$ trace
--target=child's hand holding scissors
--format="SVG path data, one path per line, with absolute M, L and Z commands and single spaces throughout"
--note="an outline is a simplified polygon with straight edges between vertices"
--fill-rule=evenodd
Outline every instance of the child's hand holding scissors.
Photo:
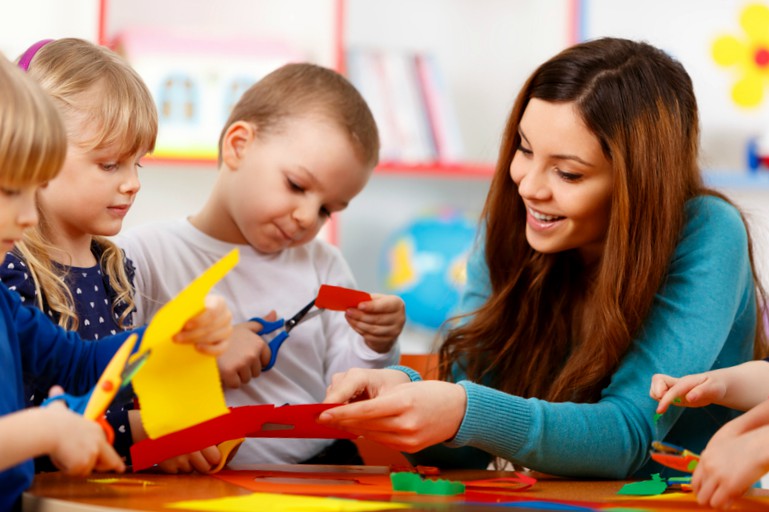
M 67 408 L 64 402 L 56 401 L 48 406 L 39 409 L 41 414 L 46 414 L 46 424 L 51 427 L 45 429 L 47 441 L 43 443 L 44 449 L 43 453 L 48 454 L 55 465 L 66 474 L 79 476 L 88 475 L 92 470 L 124 472 L 125 465 L 108 441 L 106 434 L 101 425 Z M 64 393 L 60 387 L 56 386 L 51 390 L 51 397 Z

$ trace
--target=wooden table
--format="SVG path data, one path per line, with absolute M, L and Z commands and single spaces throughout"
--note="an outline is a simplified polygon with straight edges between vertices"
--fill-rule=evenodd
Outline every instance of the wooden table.
M 32 487 L 24 496 L 24 512 L 113 512 L 122 511 L 177 510 L 163 507 L 168 503 L 178 501 L 218 498 L 251 494 L 251 491 L 215 477 L 196 474 L 184 475 L 172 475 L 144 473 L 120 475 L 93 475 L 87 478 L 67 477 L 58 473 L 38 474 Z M 543 500 L 561 500 L 580 503 L 588 506 L 637 508 L 648 511 L 706 510 L 690 500 L 652 500 L 618 496 L 617 492 L 627 481 L 576 481 L 535 474 L 538 481 L 531 489 L 515 494 L 515 498 L 534 501 Z M 424 510 L 453 512 L 476 511 L 502 511 L 499 506 L 452 502 L 453 497 L 405 495 L 401 493 L 393 501 L 411 501 L 414 506 L 413 510 Z M 494 478 L 513 475 L 508 472 L 478 471 L 444 471 L 440 477 L 452 480 L 468 480 Z M 769 510 L 769 490 L 751 490 L 751 495 L 767 497 L 760 500 L 742 500 L 735 510 Z M 120 483 L 98 483 L 93 480 L 113 478 L 121 478 Z M 299 466 L 282 466 L 278 471 L 292 471 Z M 366 466 L 365 472 L 376 471 L 376 467 Z M 536 509 L 512 508 L 517 511 Z M 388 469 L 381 466 L 381 472 L 385 473 Z

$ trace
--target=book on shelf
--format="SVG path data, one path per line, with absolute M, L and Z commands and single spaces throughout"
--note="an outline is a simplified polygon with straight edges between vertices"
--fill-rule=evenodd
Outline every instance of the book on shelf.
M 409 164 L 461 162 L 465 156 L 459 127 L 451 98 L 436 60 L 430 55 L 419 53 L 351 48 L 347 54 L 348 78 L 359 90 L 369 105 L 379 128 L 382 148 L 379 158 L 384 162 L 400 162 Z

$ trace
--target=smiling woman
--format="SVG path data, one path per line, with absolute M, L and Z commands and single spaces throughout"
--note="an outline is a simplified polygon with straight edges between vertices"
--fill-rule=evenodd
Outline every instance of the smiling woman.
M 679 375 L 735 364 L 767 351 L 756 310 L 762 292 L 754 276 L 748 230 L 737 208 L 703 185 L 698 165 L 698 111 L 691 81 L 682 65 L 654 46 L 624 39 L 604 38 L 572 46 L 541 65 L 524 84 L 508 117 L 496 168 L 484 210 L 481 234 L 468 263 L 467 284 L 462 301 L 463 315 L 451 324 L 440 352 L 440 381 L 422 381 L 418 373 L 402 366 L 383 370 L 354 370 L 336 376 L 325 401 L 353 403 L 324 412 L 320 420 L 414 455 L 417 463 L 445 466 L 486 466 L 495 456 L 546 473 L 571 476 L 621 478 L 663 471 L 648 459 L 650 442 L 667 437 L 698 452 L 720 424 L 733 416 L 728 410 L 705 408 L 672 411 L 654 423 L 656 404 L 647 394 L 653 373 Z
M 609 221 L 613 180 L 613 169 L 597 137 L 590 132 L 571 103 L 552 103 L 532 98 L 522 118 L 519 129 L 521 143 L 510 165 L 510 174 L 527 209 L 526 238 L 530 246 L 538 252 L 549 254 L 577 248 L 585 262 L 593 262 L 600 258 Z

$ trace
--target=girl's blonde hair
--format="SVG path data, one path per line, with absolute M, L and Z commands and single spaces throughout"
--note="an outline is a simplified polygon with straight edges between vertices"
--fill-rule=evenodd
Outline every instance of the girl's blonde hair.
M 55 177 L 63 164 L 67 151 L 66 135 L 62 121 L 55 107 L 44 92 L 20 70 L 0 54 L 0 181 L 4 186 L 13 187 L 32 184 L 41 184 Z
M 141 78 L 122 57 L 107 49 L 80 39 L 66 38 L 46 43 L 29 62 L 28 72 L 53 99 L 63 118 L 70 142 L 77 144 L 87 151 L 105 148 L 115 148 L 120 160 L 140 153 L 154 150 L 158 127 L 157 111 L 150 92 Z M 17 245 L 18 252 L 25 259 L 38 291 L 38 307 L 55 312 L 59 318 L 58 325 L 74 331 L 79 325 L 72 295 L 65 281 L 66 274 L 53 263 L 48 224 L 44 210 L 38 208 L 40 221 L 36 228 L 27 230 L 23 242 Z M 94 243 L 100 256 L 99 263 L 116 294 L 112 307 L 122 303 L 126 306 L 117 321 L 122 326 L 128 329 L 127 318 L 135 308 L 132 283 L 125 270 L 123 252 L 107 238 L 95 236 Z M 86 125 L 91 136 L 85 139 L 78 129 Z

